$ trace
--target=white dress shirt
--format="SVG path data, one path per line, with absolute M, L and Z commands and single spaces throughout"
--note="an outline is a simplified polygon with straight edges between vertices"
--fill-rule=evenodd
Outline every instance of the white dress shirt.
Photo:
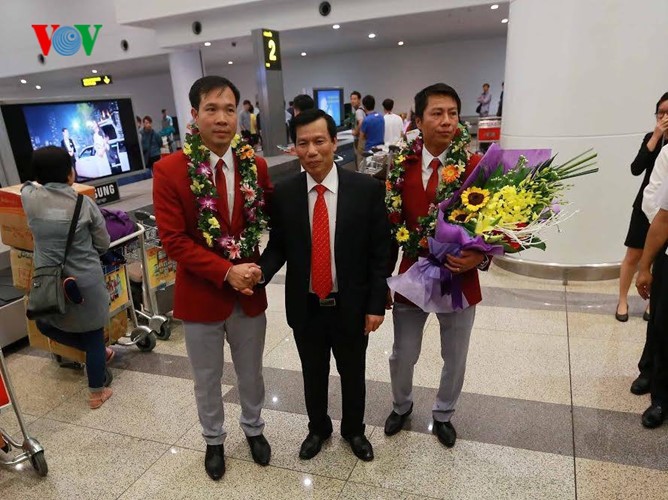
M 332 168 L 321 184 L 327 188 L 324 196 L 327 207 L 329 223 L 330 249 L 330 254 L 332 278 L 332 292 L 338 292 L 338 287 L 336 269 L 334 244 L 335 240 L 336 220 L 339 180 L 336 164 Z M 318 195 L 315 189 L 317 182 L 306 172 L 308 200 L 309 216 L 310 226 L 312 235 L 314 208 Z M 310 292 L 313 292 L 312 285 L 310 285 Z
M 388 113 L 384 115 L 385 130 L 384 135 L 384 145 L 392 145 L 397 143 L 401 138 L 403 131 L 403 121 L 399 115 L 392 113 Z
M 643 193 L 642 209 L 649 220 L 650 224 L 660 209 L 659 200 L 659 193 L 662 185 L 668 182 L 668 144 L 661 149 L 661 150 L 655 162 L 653 170 L 648 184 Z
M 422 154 L 422 176 L 423 186 L 426 191 L 429 179 L 432 174 L 432 170 L 429 166 L 431 162 L 435 157 L 424 146 Z M 441 172 L 444 167 L 445 159 L 446 159 L 449 148 L 448 148 L 437 157 L 440 161 L 441 165 L 438 170 L 439 180 Z
M 234 156 L 231 145 L 223 155 L 222 159 L 224 163 L 223 170 L 226 182 L 227 200 L 228 204 L 230 221 L 231 221 L 234 207 L 235 197 L 235 179 Z M 213 173 L 214 186 L 216 181 L 216 165 L 221 157 L 210 151 L 210 163 Z

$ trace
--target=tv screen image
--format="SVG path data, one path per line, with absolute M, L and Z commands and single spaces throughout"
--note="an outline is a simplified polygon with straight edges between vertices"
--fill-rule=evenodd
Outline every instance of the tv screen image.
M 107 99 L 70 102 L 41 103 L 3 106 L 3 113 L 19 173 L 22 181 L 31 176 L 26 167 L 29 163 L 28 158 L 35 149 L 51 145 L 63 148 L 70 154 L 78 183 L 120 174 L 143 168 L 130 100 L 126 99 Z
M 320 89 L 314 89 L 314 99 L 317 107 L 332 116 L 337 126 L 338 127 L 343 125 L 343 88 L 322 88 Z

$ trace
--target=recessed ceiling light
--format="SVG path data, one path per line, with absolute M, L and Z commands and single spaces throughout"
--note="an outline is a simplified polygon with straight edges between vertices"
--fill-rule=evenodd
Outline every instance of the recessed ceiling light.
M 403 41 L 399 41 L 398 44 L 399 46 L 403 46 L 404 44 L 404 42 Z
M 368 36 L 368 38 L 372 39 L 376 37 L 376 34 L 374 33 L 370 33 Z
M 495 10 L 499 8 L 499 5 L 498 4 L 494 4 L 490 6 L 491 10 Z
M 339 24 L 335 24 L 331 27 L 336 30 L 339 29 L 340 29 L 340 25 Z
M 233 63 L 233 61 L 228 61 L 228 65 L 232 65 Z
M 36 85 L 35 87 L 37 90 L 41 90 L 42 87 L 40 85 Z
M 211 42 L 206 42 L 205 41 L 204 46 L 208 47 L 212 45 Z
M 503 18 L 501 22 L 505 24 L 506 22 L 507 24 L 509 20 L 507 18 Z
M 305 52 L 301 52 L 301 56 L 304 57 L 308 54 Z
M 90 71 L 94 74 L 97 74 L 98 72 L 98 70 L 94 69 L 93 69 Z
M 20 82 L 22 84 L 26 84 L 27 82 L 27 80 L 23 79 L 21 79 Z

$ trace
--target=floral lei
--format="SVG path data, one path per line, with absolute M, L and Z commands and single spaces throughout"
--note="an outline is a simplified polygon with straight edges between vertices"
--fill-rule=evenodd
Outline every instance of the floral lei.
M 196 197 L 199 214 L 197 224 L 207 245 L 221 250 L 225 258 L 232 260 L 252 256 L 260 240 L 262 232 L 267 226 L 267 217 L 264 211 L 263 191 L 258 184 L 254 150 L 250 145 L 242 141 L 239 135 L 235 135 L 230 145 L 238 160 L 238 166 L 241 183 L 240 189 L 244 200 L 243 210 L 246 224 L 244 229 L 238 238 L 225 234 L 221 228 L 218 201 L 219 196 L 213 181 L 213 171 L 210 164 L 210 150 L 204 145 L 196 125 L 192 124 L 190 133 L 186 135 L 183 151 L 188 158 L 188 173 L 191 180 L 190 188 Z M 234 207 L 230 207 L 230 213 Z
M 467 127 L 460 124 L 448 151 L 440 177 L 436 193 L 436 202 L 430 204 L 427 216 L 418 218 L 418 225 L 413 231 L 409 230 L 403 221 L 402 210 L 402 194 L 405 182 L 405 163 L 408 158 L 421 158 L 424 142 L 421 134 L 411 142 L 404 143 L 399 153 L 395 155 L 393 163 L 388 173 L 386 184 L 386 196 L 385 200 L 391 225 L 393 236 L 406 255 L 411 258 L 417 258 L 420 250 L 428 248 L 428 238 L 433 237 L 438 213 L 438 203 L 452 196 L 461 186 L 463 182 L 462 175 L 465 170 L 471 155 L 467 148 L 471 140 Z M 421 163 L 414 168 L 422 168 Z

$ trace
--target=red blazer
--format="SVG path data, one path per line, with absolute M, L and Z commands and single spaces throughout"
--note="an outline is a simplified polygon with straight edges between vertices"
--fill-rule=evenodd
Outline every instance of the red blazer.
M 405 163 L 405 179 L 402 195 L 402 216 L 408 229 L 412 231 L 417 227 L 417 218 L 426 216 L 431 203 L 436 201 L 428 199 L 422 180 L 422 156 L 408 157 Z M 462 291 L 470 306 L 479 303 L 482 299 L 478 276 L 478 270 L 474 268 L 462 274 Z M 474 170 L 481 158 L 479 155 L 472 155 L 463 176 L 463 180 Z M 398 275 L 405 272 L 417 261 L 403 254 Z M 392 263 L 391 261 L 393 271 L 398 257 L 398 247 L 395 242 Z M 412 304 L 409 300 L 399 294 L 395 294 L 395 300 L 401 303 Z M 429 253 L 426 250 L 419 255 L 425 256 Z
M 194 322 L 214 322 L 223 321 L 229 317 L 237 301 L 248 316 L 257 316 L 267 308 L 265 289 L 257 289 L 252 296 L 246 296 L 234 290 L 224 279 L 228 271 L 234 264 L 258 260 L 259 252 L 251 258 L 232 262 L 226 259 L 215 249 L 208 247 L 197 225 L 198 210 L 195 197 L 190 188 L 191 182 L 187 172 L 187 157 L 180 150 L 155 163 L 153 171 L 153 200 L 160 238 L 169 257 L 177 262 L 174 304 L 174 316 L 179 319 Z M 240 182 L 237 159 L 235 155 L 236 189 L 231 225 L 226 213 L 221 218 L 221 227 L 224 231 L 237 237 L 245 227 L 243 212 L 243 196 L 240 191 Z M 264 190 L 265 202 L 269 198 L 273 189 L 269 179 L 266 161 L 260 157 L 256 157 L 259 185 Z

